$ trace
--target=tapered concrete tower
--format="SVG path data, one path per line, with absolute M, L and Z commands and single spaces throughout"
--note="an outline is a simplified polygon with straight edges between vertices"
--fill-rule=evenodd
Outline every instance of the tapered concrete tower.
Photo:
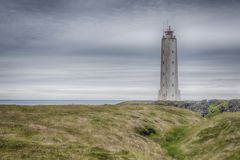
M 178 70 L 177 51 L 177 40 L 175 36 L 173 31 L 171 30 L 171 26 L 168 26 L 167 30 L 164 31 L 164 34 L 162 38 L 161 53 L 161 64 L 160 87 L 158 99 L 161 100 L 180 100 L 181 97 L 179 88 L 178 79 Z

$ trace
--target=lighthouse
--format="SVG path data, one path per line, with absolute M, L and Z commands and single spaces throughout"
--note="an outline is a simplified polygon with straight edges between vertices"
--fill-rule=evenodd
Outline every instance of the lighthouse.
M 176 100 L 180 100 L 181 98 L 179 87 L 178 78 L 178 67 L 177 48 L 177 40 L 173 30 L 172 31 L 171 26 L 168 26 L 166 30 L 164 30 L 164 31 L 161 43 L 161 63 L 160 82 L 160 88 L 158 98 L 160 100 L 171 100 L 175 101 Z

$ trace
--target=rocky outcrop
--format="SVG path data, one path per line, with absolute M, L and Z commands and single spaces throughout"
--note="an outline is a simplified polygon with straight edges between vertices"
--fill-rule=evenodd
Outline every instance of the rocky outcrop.
M 212 100 L 193 101 L 155 101 L 154 103 L 158 105 L 164 105 L 175 106 L 175 107 L 188 109 L 198 113 L 202 116 L 208 116 L 213 115 L 218 113 L 227 112 L 239 112 L 240 110 L 240 100 L 236 99 L 230 100 L 220 100 L 214 99 Z

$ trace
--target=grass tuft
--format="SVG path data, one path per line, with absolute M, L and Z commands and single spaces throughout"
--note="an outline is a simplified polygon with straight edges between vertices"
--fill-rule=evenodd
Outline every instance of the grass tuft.
M 140 127 L 136 128 L 136 132 L 141 135 L 144 136 L 149 136 L 153 135 L 157 133 L 155 129 L 153 127 L 149 126 L 143 126 L 145 127 Z

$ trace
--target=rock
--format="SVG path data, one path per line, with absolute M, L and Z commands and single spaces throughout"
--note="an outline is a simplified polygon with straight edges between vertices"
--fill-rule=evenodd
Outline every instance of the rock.
M 225 101 L 216 99 L 208 100 L 205 99 L 201 101 L 158 101 L 154 102 L 154 104 L 159 105 L 164 105 L 173 106 L 179 108 L 183 108 L 191 110 L 198 113 L 203 117 L 209 114 L 208 111 L 209 106 L 212 105 L 216 106 L 222 114 L 222 112 L 236 112 L 240 111 L 240 100 L 235 99 L 227 101 L 226 105 L 222 103 L 226 102 Z
M 230 113 L 231 112 L 235 112 L 240 111 L 239 102 L 239 100 L 237 100 L 233 99 L 235 100 L 230 100 L 228 104 L 229 108 Z

